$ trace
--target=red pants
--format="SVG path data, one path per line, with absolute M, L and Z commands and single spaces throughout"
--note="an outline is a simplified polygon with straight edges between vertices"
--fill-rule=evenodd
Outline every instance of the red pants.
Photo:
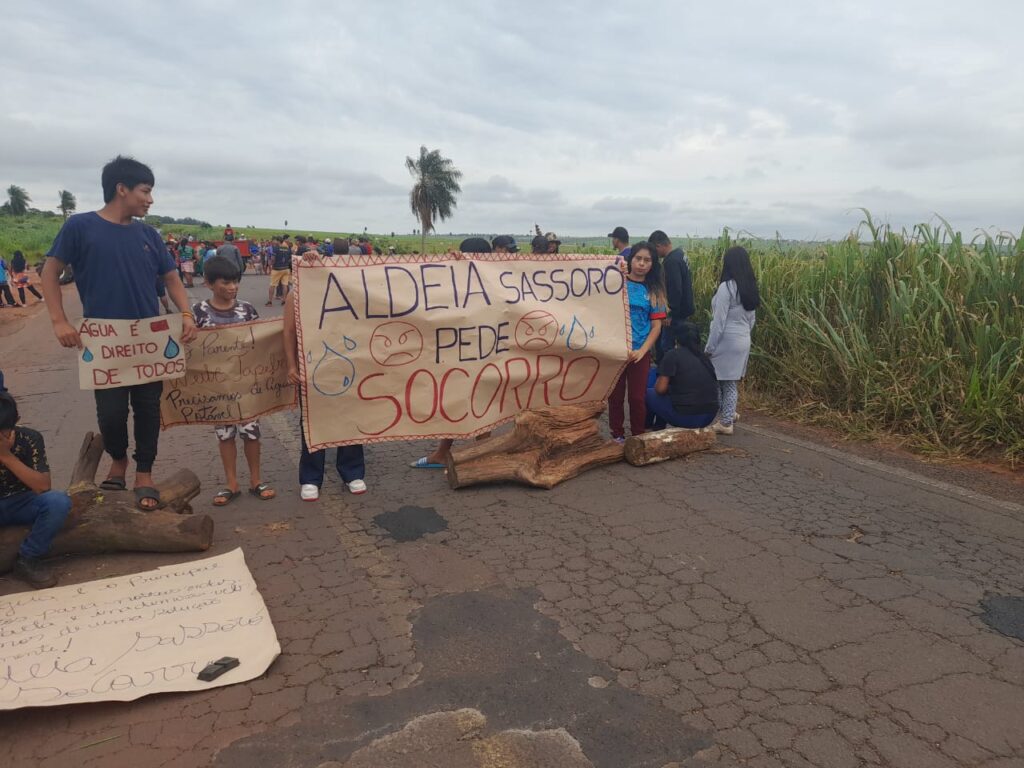
M 639 362 L 629 363 L 618 380 L 610 396 L 608 409 L 610 429 L 613 437 L 624 437 L 624 411 L 623 402 L 628 387 L 628 395 L 631 435 L 644 434 L 646 414 L 645 398 L 651 361 L 649 352 Z

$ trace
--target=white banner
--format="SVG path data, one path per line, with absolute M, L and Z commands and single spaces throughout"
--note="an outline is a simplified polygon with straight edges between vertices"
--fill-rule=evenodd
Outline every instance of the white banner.
M 281 652 L 275 630 L 240 549 L 222 555 L 135 574 L 80 584 L 0 597 L 0 710 L 113 700 L 129 701 L 154 693 L 200 690 L 246 681 L 261 675 Z M 223 657 L 236 657 L 240 665 L 208 683 L 196 679 L 206 665 Z

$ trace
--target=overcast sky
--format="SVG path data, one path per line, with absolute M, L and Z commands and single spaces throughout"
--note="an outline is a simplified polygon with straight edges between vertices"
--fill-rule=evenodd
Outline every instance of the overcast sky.
M 898 227 L 943 216 L 967 234 L 980 227 L 1021 231 L 1024 196 L 1024 3 L 1014 0 L 948 4 L 902 0 L 754 2 L 561 2 L 524 0 L 331 2 L 50 0 L 0 3 L 0 184 L 25 186 L 37 207 L 55 207 L 59 188 L 75 192 L 81 211 L 101 206 L 100 167 L 117 153 L 130 153 L 153 167 L 156 177 L 154 214 L 200 217 L 214 223 L 344 231 L 409 232 L 417 225 L 408 208 L 409 176 L 403 161 L 424 146 L 440 149 L 464 174 L 458 208 L 440 232 L 523 233 L 534 224 L 567 235 L 602 235 L 618 224 L 641 236 L 658 227 L 672 234 L 715 235 L 725 226 L 766 237 L 840 238 L 858 224 L 861 206 Z

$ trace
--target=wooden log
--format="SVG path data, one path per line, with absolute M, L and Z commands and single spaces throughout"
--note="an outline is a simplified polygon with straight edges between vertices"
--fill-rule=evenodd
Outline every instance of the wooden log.
M 642 466 L 680 457 L 691 453 L 709 449 L 716 444 L 716 434 L 709 428 L 693 429 L 672 428 L 646 433 L 628 438 L 624 446 L 624 456 L 626 461 L 634 466 Z
M 132 505 L 119 501 L 104 501 L 100 506 L 89 509 L 77 519 L 70 518 L 62 531 L 55 537 L 48 556 L 118 552 L 182 552 L 207 551 L 212 542 L 214 524 L 211 516 L 183 514 L 166 510 L 140 512 Z M 22 527 L 1 527 L 0 532 L 0 573 L 12 568 L 19 546 L 30 529 Z
M 597 418 L 605 408 L 605 401 L 593 401 L 569 406 L 540 408 L 524 411 L 517 415 L 511 432 L 476 442 L 451 453 L 448 460 L 448 482 L 453 489 L 489 482 L 513 481 L 548 489 L 593 467 L 622 461 L 623 445 L 602 438 L 599 433 Z
M 159 510 L 143 511 L 135 507 L 134 491 L 107 491 L 95 486 L 95 477 L 103 451 L 102 437 L 97 434 L 87 432 L 74 467 L 68 492 L 72 499 L 72 508 L 64 527 L 53 541 L 49 556 L 129 551 L 144 552 L 183 552 L 207 550 L 211 546 L 214 524 L 209 515 L 193 515 L 189 503 L 200 491 L 200 479 L 192 472 L 184 468 L 156 486 L 164 506 Z M 28 527 L 0 527 L 0 572 L 9 570 L 17 555 L 18 547 L 29 531 Z

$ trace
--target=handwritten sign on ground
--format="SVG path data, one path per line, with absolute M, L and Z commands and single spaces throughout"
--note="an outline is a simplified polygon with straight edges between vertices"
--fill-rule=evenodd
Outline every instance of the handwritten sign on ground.
M 266 413 L 296 407 L 296 388 L 288 382 L 283 337 L 283 327 L 279 318 L 234 325 L 200 329 L 198 338 L 187 346 L 185 376 L 165 384 L 161 405 L 161 421 L 163 427 L 187 424 L 235 424 L 250 421 Z
M 0 710 L 112 700 L 128 701 L 156 693 L 199 690 L 247 681 L 262 674 L 281 650 L 265 604 L 246 566 L 240 548 L 223 555 L 141 573 L 70 586 L 0 597 Z M 210 662 L 228 656 L 239 658 L 240 665 L 208 683 L 197 679 L 198 673 Z
M 79 376 L 81 389 L 101 389 L 126 386 L 180 377 L 185 370 L 185 359 L 180 341 L 182 328 L 181 315 L 168 315 L 137 320 L 82 319 L 78 327 L 83 347 L 79 355 Z
M 509 420 L 522 410 L 543 405 L 554 406 L 606 398 L 625 363 L 629 346 L 629 326 L 623 276 L 609 257 L 586 255 L 485 255 L 458 259 L 446 255 L 401 258 L 345 256 L 297 265 L 298 290 L 297 319 L 304 391 L 303 425 L 311 448 L 387 440 L 471 436 Z

